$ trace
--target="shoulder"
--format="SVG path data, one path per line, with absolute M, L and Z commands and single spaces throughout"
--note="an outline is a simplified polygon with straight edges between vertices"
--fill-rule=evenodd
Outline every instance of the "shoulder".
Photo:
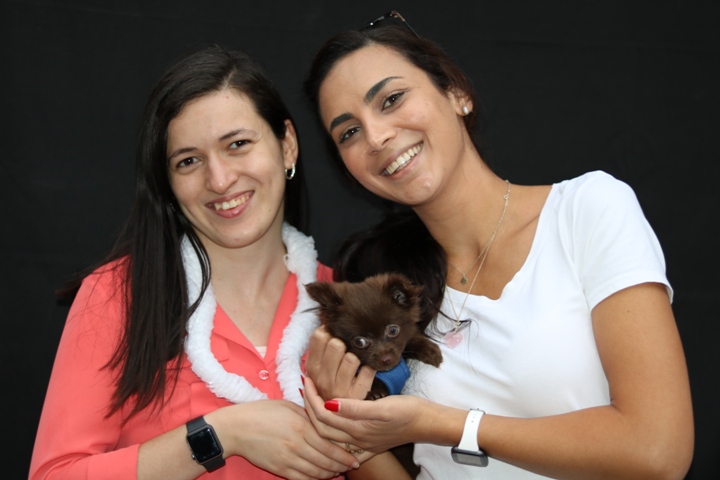
M 82 329 L 92 327 L 93 329 L 101 325 L 109 325 L 117 323 L 112 319 L 124 317 L 127 294 L 126 286 L 130 264 L 129 257 L 124 257 L 101 266 L 84 278 L 69 312 L 67 324 L 78 323 L 77 327 Z
M 554 193 L 556 200 L 557 209 L 561 217 L 565 217 L 576 225 L 586 224 L 589 226 L 603 218 L 616 218 L 628 215 L 632 217 L 643 216 L 637 197 L 629 185 L 602 171 L 594 171 L 572 179 L 564 181 L 554 185 Z
M 586 201 L 590 202 L 602 200 L 602 203 L 609 203 L 619 200 L 635 199 L 635 195 L 631 187 L 623 181 L 617 179 L 611 175 L 602 171 L 593 171 L 572 179 L 561 182 L 554 186 L 563 197 L 576 201 Z
M 592 172 L 558 184 L 556 200 L 558 230 L 561 243 L 571 259 L 583 283 L 588 302 L 592 307 L 611 294 L 629 286 L 647 282 L 656 282 L 669 286 L 665 274 L 665 265 L 662 250 L 654 231 L 645 217 L 636 195 L 630 186 L 604 172 Z
M 126 316 L 125 278 L 129 262 L 124 258 L 103 265 L 85 277 L 68 313 L 57 355 L 72 355 L 66 359 L 90 365 L 102 366 L 108 362 L 110 357 L 123 333 Z
M 130 259 L 126 256 L 104 264 L 99 267 L 84 278 L 76 299 L 86 297 L 88 293 L 93 292 L 91 296 L 100 296 L 107 297 L 112 296 L 122 290 L 122 285 L 124 285 L 128 276 L 131 265 Z

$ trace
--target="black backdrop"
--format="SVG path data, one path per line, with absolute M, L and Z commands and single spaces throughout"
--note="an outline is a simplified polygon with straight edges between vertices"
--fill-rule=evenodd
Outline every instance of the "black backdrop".
M 717 1 L 497 0 L 424 2 L 367 0 L 362 2 L 241 1 L 183 1 L 4 0 L 0 1 L 0 196 L 5 211 L 1 239 L 3 280 L 0 299 L 4 315 L 0 340 L 3 398 L 4 478 L 26 478 L 37 422 L 67 307 L 56 303 L 53 292 L 70 275 L 103 257 L 129 210 L 132 188 L 132 164 L 140 114 L 152 84 L 171 61 L 197 45 L 215 43 L 244 49 L 263 63 L 288 103 L 297 121 L 311 194 L 312 228 L 322 261 L 329 262 L 340 238 L 379 219 L 378 203 L 350 188 L 329 164 L 321 136 L 299 87 L 312 54 L 325 38 L 342 29 L 364 23 L 393 8 L 400 10 L 419 33 L 439 41 L 470 75 L 482 97 L 486 128 L 482 132 L 487 156 L 498 173 L 516 183 L 550 183 L 600 168 L 632 185 L 665 250 L 669 277 L 676 291 L 674 307 L 689 363 L 696 419 L 696 452 L 689 479 L 720 478 L 720 351 L 718 259 L 716 237 L 719 201 L 720 121 L 720 18 Z

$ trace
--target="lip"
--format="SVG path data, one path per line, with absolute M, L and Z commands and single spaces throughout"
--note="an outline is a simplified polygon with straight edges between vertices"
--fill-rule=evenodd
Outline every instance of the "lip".
M 217 215 L 226 218 L 231 218 L 240 214 L 247 206 L 253 195 L 252 191 L 238 193 L 217 198 L 210 202 L 206 203 L 206 208 Z M 233 203 L 237 203 L 238 204 L 232 207 Z
M 424 142 L 420 142 L 410 147 L 403 150 L 392 156 L 386 161 L 380 173 L 383 176 L 392 176 L 405 169 L 422 150 L 424 146 Z M 390 168 L 393 172 L 388 172 Z

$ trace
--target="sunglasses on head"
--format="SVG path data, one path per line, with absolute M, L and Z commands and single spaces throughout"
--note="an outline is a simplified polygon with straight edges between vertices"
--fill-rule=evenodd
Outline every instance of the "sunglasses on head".
M 415 36 L 420 37 L 399 12 L 393 10 L 373 20 L 365 25 L 361 30 L 366 30 L 376 28 L 384 24 L 387 25 L 401 25 L 409 29 Z

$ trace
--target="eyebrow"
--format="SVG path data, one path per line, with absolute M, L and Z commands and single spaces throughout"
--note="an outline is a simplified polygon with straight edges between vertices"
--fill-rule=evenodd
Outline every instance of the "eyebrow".
M 392 80 L 397 79 L 402 77 L 392 76 L 384 79 L 380 81 L 371 87 L 366 94 L 363 101 L 367 104 L 369 104 L 377 94 L 386 84 Z
M 238 129 L 229 132 L 222 136 L 218 139 L 219 141 L 226 140 L 240 133 L 251 132 L 253 132 L 252 131 L 245 129 Z
M 329 129 L 330 132 L 339 125 L 348 120 L 352 118 L 352 115 L 348 113 L 343 113 L 332 120 Z
M 253 130 L 245 129 L 240 128 L 229 132 L 225 134 L 218 138 L 218 141 L 223 141 L 242 133 L 245 134 L 250 134 L 257 137 L 257 133 Z M 195 147 L 185 147 L 177 150 L 167 157 L 168 161 L 177 156 L 183 154 L 191 152 L 198 149 Z
M 378 82 L 370 88 L 367 92 L 364 97 L 364 103 L 369 104 L 383 87 L 392 80 L 402 78 L 398 76 L 390 76 Z M 330 124 L 329 131 L 332 131 L 336 127 L 351 118 L 353 116 L 349 113 L 344 113 L 334 118 Z
M 186 147 L 177 150 L 172 153 L 172 154 L 168 155 L 167 160 L 168 162 L 173 159 L 173 158 L 182 154 L 188 153 L 193 151 L 197 149 L 194 147 Z

